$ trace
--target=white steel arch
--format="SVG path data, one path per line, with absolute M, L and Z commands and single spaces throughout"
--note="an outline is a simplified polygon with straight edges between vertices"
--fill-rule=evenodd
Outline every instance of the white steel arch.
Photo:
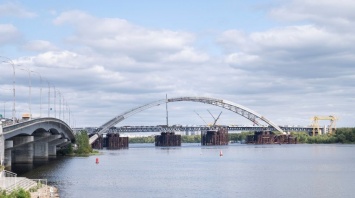
M 102 129 L 98 133 L 91 137 L 89 141 L 91 145 L 97 138 L 99 133 L 99 135 L 108 131 L 109 129 L 125 119 L 137 113 L 145 110 L 149 108 L 170 102 L 189 101 L 194 102 L 198 102 L 213 105 L 229 110 L 238 114 L 248 119 L 257 125 L 260 125 L 258 120 L 260 120 L 270 125 L 280 132 L 284 131 L 277 125 L 267 119 L 263 116 L 254 111 L 243 106 L 226 100 L 212 98 L 206 97 L 176 97 L 178 98 L 173 98 L 160 100 L 129 110 L 115 117 L 104 124 L 100 128 Z

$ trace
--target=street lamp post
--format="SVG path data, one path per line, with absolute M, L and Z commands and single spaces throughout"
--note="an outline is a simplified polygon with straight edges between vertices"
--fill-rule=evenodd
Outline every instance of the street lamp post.
M 69 106 L 69 126 L 71 126 L 71 121 L 70 123 L 71 119 L 70 121 L 71 116 L 70 118 L 71 114 L 70 116 L 71 111 Z
M 41 114 L 42 110 L 42 77 L 40 73 L 36 72 L 33 72 L 39 75 L 40 79 L 40 117 L 42 117 L 42 112 Z
M 65 105 L 64 96 L 62 97 L 63 103 L 61 104 L 63 104 L 62 108 L 63 106 L 63 113 L 62 111 L 63 119 L 62 119 L 64 122 L 65 118 Z
M 29 107 L 30 119 L 32 119 L 31 102 L 32 104 L 31 97 L 31 89 L 32 85 L 31 80 L 31 72 L 35 72 L 33 71 L 32 71 L 29 69 L 25 69 L 21 68 L 21 70 L 26 70 L 28 71 L 29 79 Z
M 54 88 L 54 116 L 56 119 L 56 91 L 55 86 L 53 86 Z
M 50 117 L 50 85 L 49 81 L 45 78 L 46 83 L 47 81 L 48 89 L 48 110 L 47 108 L 48 113 L 48 117 Z
M 70 109 L 68 104 L 66 101 L 66 110 L 68 114 L 67 119 L 68 123 L 70 123 Z
M 59 119 L 61 119 L 61 93 L 58 89 L 59 99 Z
M 4 118 L 6 118 L 6 116 L 5 105 L 6 101 L 4 101 L 4 109 L 3 107 L 4 114 Z
M 15 81 L 15 65 L 11 59 L 6 57 L 0 56 L 1 57 L 7 59 L 7 61 L 3 61 L 3 62 L 11 64 L 13 68 L 13 101 L 12 116 L 13 124 L 15 124 L 16 114 L 16 102 Z

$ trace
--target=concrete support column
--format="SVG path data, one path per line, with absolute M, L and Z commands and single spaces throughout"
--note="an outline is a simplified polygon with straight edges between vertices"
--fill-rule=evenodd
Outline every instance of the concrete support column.
M 49 142 L 48 147 L 48 152 L 49 156 L 56 156 L 57 146 L 58 145 L 62 144 L 63 143 L 67 142 L 67 139 L 59 139 L 55 140 L 51 142 Z
M 15 147 L 12 152 L 12 163 L 33 163 L 33 143 L 29 143 L 34 141 L 34 137 L 32 136 L 17 136 L 19 137 L 14 137 L 13 140 L 14 147 Z M 21 145 L 24 144 L 23 146 L 18 146 Z
M 39 161 L 48 160 L 48 143 L 46 142 L 37 142 L 35 143 L 34 144 L 34 160 Z
M 42 136 L 36 136 L 34 137 L 35 141 L 34 146 L 34 156 L 33 156 L 35 161 L 47 161 L 48 159 L 48 142 L 47 140 L 50 135 L 49 133 L 44 133 L 40 135 Z
M 5 143 L 5 153 L 4 164 L 5 168 L 7 168 L 11 167 L 12 160 L 11 159 L 12 152 L 11 149 L 8 149 L 13 147 L 13 140 L 6 140 Z
M 48 145 L 48 155 L 51 156 L 56 156 L 56 145 Z

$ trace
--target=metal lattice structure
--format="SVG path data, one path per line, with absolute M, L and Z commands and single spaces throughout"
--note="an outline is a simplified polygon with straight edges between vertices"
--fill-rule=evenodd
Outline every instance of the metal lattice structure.
M 160 100 L 132 109 L 121 114 L 115 117 L 104 124 L 100 128 L 102 129 L 98 133 L 91 137 L 89 141 L 91 145 L 96 140 L 99 135 L 108 131 L 109 129 L 125 119 L 139 112 L 143 111 L 152 107 L 157 106 L 170 102 L 177 102 L 184 101 L 197 102 L 217 106 L 229 110 L 242 116 L 259 126 L 260 126 L 260 121 L 262 121 L 273 127 L 278 131 L 283 132 L 283 130 L 277 125 L 267 119 L 263 116 L 254 111 L 243 106 L 226 100 L 212 98 L 206 97 L 176 97 L 178 98 L 173 98 Z
M 338 118 L 334 116 L 330 115 L 331 116 L 315 116 L 310 119 L 314 122 L 312 122 L 313 131 L 312 129 L 313 135 L 314 136 L 317 134 L 315 133 L 320 134 L 320 131 L 319 120 L 329 120 L 330 122 L 329 129 L 329 133 L 332 134 L 336 129 L 336 121 Z

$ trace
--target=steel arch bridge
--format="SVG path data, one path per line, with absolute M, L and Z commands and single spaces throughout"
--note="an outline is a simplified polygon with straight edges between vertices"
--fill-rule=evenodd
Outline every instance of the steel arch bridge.
M 108 131 L 109 129 L 125 119 L 135 114 L 155 106 L 159 106 L 159 105 L 171 102 L 187 101 L 203 103 L 212 105 L 220 107 L 229 110 L 238 114 L 244 117 L 259 126 L 259 122 L 262 121 L 273 127 L 278 131 L 283 132 L 283 130 L 277 125 L 267 119 L 263 116 L 256 112 L 241 105 L 232 102 L 227 100 L 218 99 L 207 97 L 176 97 L 178 98 L 173 98 L 160 100 L 143 105 L 127 111 L 115 117 L 104 124 L 100 128 L 102 129 L 98 133 L 91 137 L 89 141 L 91 145 L 97 138 L 99 134 L 100 135 Z

